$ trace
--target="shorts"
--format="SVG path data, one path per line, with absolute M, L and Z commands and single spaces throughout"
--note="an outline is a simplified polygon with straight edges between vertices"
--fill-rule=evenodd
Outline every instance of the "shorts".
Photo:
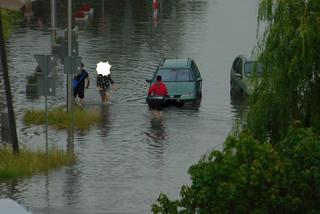
M 85 98 L 84 97 L 84 87 L 75 87 L 74 90 L 74 97 L 78 97 L 77 96 L 81 99 Z
M 105 92 L 106 92 L 110 91 L 110 87 L 106 88 L 100 88 L 99 91 L 100 93 Z
M 150 97 L 148 100 L 148 104 L 151 109 L 156 109 L 154 110 L 161 111 L 163 109 L 164 101 L 165 103 L 164 97 Z

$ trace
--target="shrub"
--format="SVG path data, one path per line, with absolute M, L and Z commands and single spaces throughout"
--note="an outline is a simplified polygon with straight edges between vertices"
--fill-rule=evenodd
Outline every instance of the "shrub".
M 248 132 L 242 132 L 238 138 L 231 136 L 226 139 L 223 151 L 213 151 L 209 156 L 205 157 L 195 165 L 190 167 L 189 171 L 192 182 L 191 186 L 183 186 L 181 189 L 181 199 L 172 201 L 164 194 L 160 194 L 156 204 L 151 205 L 153 213 L 272 213 L 293 213 L 312 212 L 320 209 L 320 204 L 316 202 L 320 201 L 320 141 L 311 130 L 293 126 L 283 141 L 279 142 L 278 146 L 276 147 L 269 143 L 262 143 L 256 140 Z

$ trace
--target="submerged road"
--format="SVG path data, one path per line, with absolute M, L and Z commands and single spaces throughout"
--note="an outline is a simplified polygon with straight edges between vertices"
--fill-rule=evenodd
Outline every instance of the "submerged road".
M 156 23 L 152 18 L 152 1 L 148 3 L 124 0 L 97 0 L 92 2 L 95 12 L 91 24 L 79 32 L 79 52 L 91 79 L 91 87 L 85 91 L 87 106 L 100 112 L 104 122 L 88 130 L 73 133 L 49 128 L 49 141 L 50 145 L 74 152 L 79 160 L 72 166 L 10 181 L 0 183 L 0 198 L 10 197 L 19 201 L 36 213 L 66 213 L 70 214 L 99 213 L 150 213 L 151 205 L 162 191 L 173 198 L 179 197 L 180 186 L 191 183 L 187 170 L 205 154 L 213 149 L 221 149 L 224 141 L 240 113 L 241 106 L 232 104 L 230 98 L 229 74 L 232 61 L 239 54 L 250 54 L 256 43 L 256 22 L 258 1 L 246 0 L 228 0 L 160 1 L 159 18 Z M 44 109 L 44 98 L 30 99 L 26 97 L 26 78 L 35 71 L 36 63 L 33 54 L 50 54 L 50 13 L 45 5 L 39 1 L 29 22 L 26 19 L 15 27 L 7 44 L 9 64 L 17 120 L 19 141 L 25 146 L 35 148 L 44 148 L 44 126 L 26 126 L 21 122 L 24 110 L 33 108 Z M 203 78 L 203 99 L 199 109 L 177 108 L 165 109 L 163 120 L 155 120 L 151 115 L 145 102 L 147 90 L 146 78 L 150 78 L 159 62 L 163 57 L 192 57 L 197 63 Z M 112 105 L 101 105 L 99 95 L 95 85 L 96 72 L 95 67 L 100 60 L 108 60 L 112 66 L 111 73 L 118 87 L 117 91 L 112 94 Z M 60 65 L 55 75 L 57 86 L 57 97 L 49 97 L 49 107 L 65 105 L 66 78 Z M 66 3 L 58 2 L 58 18 L 59 34 L 62 34 L 66 21 Z M 80 7 L 80 1 L 74 5 L 74 9 Z M 4 109 L 1 98 L 0 110 Z M 0 98 L 4 91 L 0 90 Z

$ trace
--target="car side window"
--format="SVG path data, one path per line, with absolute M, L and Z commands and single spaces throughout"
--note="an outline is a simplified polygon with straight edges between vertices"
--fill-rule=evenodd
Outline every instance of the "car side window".
M 192 61 L 191 66 L 191 68 L 194 72 L 197 78 L 201 77 L 200 76 L 200 73 L 196 64 Z

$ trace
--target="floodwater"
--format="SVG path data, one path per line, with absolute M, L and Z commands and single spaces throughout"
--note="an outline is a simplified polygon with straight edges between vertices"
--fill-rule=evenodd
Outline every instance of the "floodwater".
M 64 213 L 68 214 L 101 213 L 150 213 L 151 205 L 162 191 L 174 199 L 179 198 L 180 186 L 191 183 L 187 170 L 205 154 L 214 149 L 221 149 L 224 141 L 241 112 L 241 106 L 230 101 L 229 73 L 233 59 L 239 54 L 250 54 L 256 43 L 257 14 L 258 0 L 189 0 L 161 1 L 157 21 L 153 21 L 152 1 L 112 0 L 92 0 L 94 15 L 91 24 L 81 29 L 78 36 L 79 52 L 91 78 L 90 88 L 86 92 L 87 107 L 100 112 L 104 122 L 88 130 L 71 132 L 49 128 L 48 132 L 49 146 L 55 146 L 75 153 L 79 159 L 74 165 L 19 179 L 0 183 L 0 198 L 10 197 L 30 208 L 33 213 Z M 33 54 L 50 54 L 50 4 L 45 1 L 34 1 L 33 16 L 27 17 L 16 25 L 7 44 L 8 62 L 16 116 L 19 142 L 28 147 L 45 148 L 44 126 L 27 126 L 22 123 L 23 112 L 27 109 L 44 109 L 44 97 L 31 99 L 26 96 L 26 78 L 33 73 L 36 64 Z M 192 57 L 197 63 L 203 78 L 203 99 L 199 109 L 185 108 L 167 108 L 161 120 L 153 118 L 145 102 L 147 87 L 145 79 L 151 77 L 160 60 L 165 57 Z M 112 94 L 112 105 L 101 105 L 95 83 L 95 65 L 101 60 L 108 60 L 112 66 L 111 73 L 118 89 Z M 66 101 L 66 77 L 60 65 L 54 75 L 57 85 L 55 97 L 49 97 L 49 108 L 64 105 Z M 66 24 L 67 1 L 59 0 L 58 5 L 58 34 L 62 35 Z M 4 94 L 1 88 L 0 97 L 0 110 L 4 111 Z M 80 7 L 82 0 L 73 5 L 73 11 Z

